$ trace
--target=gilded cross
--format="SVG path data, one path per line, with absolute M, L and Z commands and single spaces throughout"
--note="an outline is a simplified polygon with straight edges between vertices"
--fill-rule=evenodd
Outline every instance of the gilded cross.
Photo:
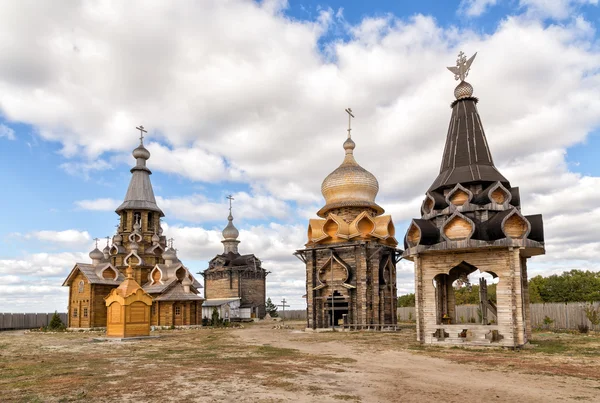
M 461 51 L 458 55 L 458 57 L 456 62 L 456 66 L 448 67 L 446 68 L 450 71 L 453 72 L 455 76 L 455 80 L 459 80 L 463 81 L 468 75 L 469 70 L 472 63 L 477 54 L 476 52 L 472 57 L 467 60 L 465 54 Z
M 147 133 L 147 130 L 144 129 L 143 125 L 141 125 L 135 128 L 140 131 L 140 144 L 143 145 L 144 132 L 145 133 Z
M 345 111 L 348 115 L 349 122 L 348 125 L 348 137 L 350 140 L 351 136 L 351 119 L 355 117 L 353 114 L 352 109 L 350 108 L 346 108 Z

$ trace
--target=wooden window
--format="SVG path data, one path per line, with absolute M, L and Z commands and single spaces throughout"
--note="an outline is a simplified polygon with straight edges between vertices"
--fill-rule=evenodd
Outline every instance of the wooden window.
M 152 304 L 151 311 L 152 311 L 152 315 L 156 315 L 156 304 Z
M 81 280 L 78 285 L 78 291 L 79 293 L 83 293 L 84 291 L 84 282 L 85 281 Z
M 78 317 L 78 310 L 77 308 L 73 308 L 73 317 L 76 318 Z
M 147 226 L 147 230 L 150 231 L 154 230 L 153 229 L 154 224 L 153 221 L 153 214 L 152 212 L 148 212 Z
M 83 317 L 86 318 L 88 317 L 88 309 L 89 308 L 85 307 L 83 309 Z
M 178 316 L 181 314 L 181 308 L 180 306 L 176 306 L 175 309 L 175 315 Z

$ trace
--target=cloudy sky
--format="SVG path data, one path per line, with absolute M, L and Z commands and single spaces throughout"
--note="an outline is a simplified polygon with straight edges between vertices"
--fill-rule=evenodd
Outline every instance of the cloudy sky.
M 379 204 L 391 214 L 402 237 L 410 218 L 418 216 L 421 199 L 438 172 L 456 83 L 445 67 L 454 65 L 458 51 L 478 55 L 468 79 L 480 100 L 479 108 L 496 164 L 513 186 L 520 186 L 524 214 L 544 214 L 547 254 L 530 262 L 530 275 L 559 273 L 571 269 L 600 270 L 600 163 L 600 52 L 597 29 L 600 13 L 597 0 L 482 0 L 401 2 L 397 1 L 283 0 L 162 1 L 0 1 L 0 239 L 0 312 L 66 311 L 68 290 L 60 285 L 76 262 L 88 262 L 94 239 L 113 234 L 118 220 L 114 210 L 124 197 L 134 161 L 130 153 L 138 142 L 137 124 L 149 128 L 146 143 L 153 156 L 148 162 L 159 206 L 165 211 L 165 234 L 174 238 L 181 259 L 194 273 L 206 269 L 206 262 L 222 250 L 220 232 L 227 222 L 226 194 L 233 194 L 235 223 L 241 231 L 240 252 L 257 254 L 269 271 L 267 295 L 278 301 L 285 295 L 295 308 L 303 308 L 304 268 L 291 254 L 305 243 L 307 222 L 325 202 L 320 193 L 321 180 L 342 162 L 348 106 L 355 111 L 353 134 L 356 160 L 380 180 Z M 412 263 L 399 263 L 398 294 L 413 292 Z

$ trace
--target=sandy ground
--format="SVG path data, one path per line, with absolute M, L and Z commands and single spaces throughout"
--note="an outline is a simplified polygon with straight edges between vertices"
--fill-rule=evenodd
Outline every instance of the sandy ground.
M 91 334 L 49 334 L 14 332 L 0 332 L 0 402 L 68 402 L 72 401 L 111 402 L 322 402 L 559 402 L 577 401 L 600 402 L 600 355 L 595 344 L 580 354 L 545 354 L 537 352 L 522 353 L 504 350 L 433 349 L 420 347 L 414 340 L 414 326 L 397 333 L 359 332 L 312 333 L 303 331 L 303 323 L 294 323 L 290 329 L 274 328 L 274 323 L 260 323 L 237 329 L 206 329 L 162 332 L 158 339 L 123 342 L 94 342 Z
M 408 351 L 393 351 L 361 345 L 346 344 L 340 341 L 316 342 L 314 334 L 290 330 L 265 331 L 265 327 L 254 327 L 237 335 L 247 343 L 261 344 L 268 343 L 274 346 L 297 349 L 308 354 L 327 355 L 334 357 L 352 357 L 356 362 L 348 363 L 342 373 L 325 372 L 301 376 L 293 382 L 322 387 L 324 396 L 347 395 L 349 400 L 368 402 L 482 402 L 488 401 L 507 402 L 548 402 L 587 401 L 600 402 L 600 381 L 591 379 L 580 379 L 575 377 L 527 374 L 517 370 L 499 370 L 475 364 L 461 364 Z M 291 401 L 304 402 L 315 402 L 314 396 L 296 396 L 287 396 Z M 460 350 L 465 354 L 469 354 L 469 350 Z

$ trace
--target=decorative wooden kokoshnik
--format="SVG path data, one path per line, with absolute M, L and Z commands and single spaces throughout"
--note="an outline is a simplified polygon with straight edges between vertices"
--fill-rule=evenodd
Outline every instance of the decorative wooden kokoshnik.
M 324 179 L 321 189 L 327 204 L 316 213 L 322 218 L 309 220 L 307 248 L 296 251 L 295 255 L 306 264 L 307 327 L 312 329 L 348 325 L 356 327 L 379 327 L 396 324 L 396 267 L 401 251 L 396 248 L 395 229 L 390 215 L 381 215 L 385 211 L 374 202 L 379 188 L 376 177 L 356 163 L 353 154 L 355 144 L 351 137 L 351 119 L 355 116 L 349 107 L 347 111 L 349 117 L 348 136 L 344 143 L 345 157 L 341 165 Z
M 404 239 L 405 251 L 403 256 L 415 263 L 415 286 L 417 339 L 424 343 L 454 343 L 483 344 L 496 343 L 507 346 L 519 346 L 525 344 L 531 335 L 527 273 L 527 258 L 545 253 L 542 215 L 522 215 L 518 188 L 512 187 L 509 182 L 495 167 L 476 105 L 479 100 L 473 96 L 473 87 L 465 81 L 475 55 L 468 59 L 460 52 L 456 67 L 447 67 L 460 82 L 454 92 L 456 99 L 452 104 L 452 113 L 439 174 L 427 192 L 421 207 L 421 218 L 412 220 Z M 495 304 L 487 299 L 487 285 L 485 279 L 480 279 L 480 296 L 481 324 L 457 324 L 455 312 L 454 284 L 468 284 L 468 275 L 478 270 L 499 279 L 497 287 L 497 300 Z M 494 322 L 490 319 L 489 312 L 496 317 Z

